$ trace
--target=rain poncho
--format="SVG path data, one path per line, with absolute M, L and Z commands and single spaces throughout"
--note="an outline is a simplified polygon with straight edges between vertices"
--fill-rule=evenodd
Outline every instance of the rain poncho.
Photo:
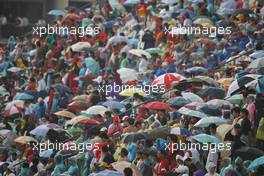
M 131 143 L 129 144 L 128 144 L 126 148 L 128 152 L 128 159 L 129 161 L 133 161 L 136 157 L 137 149 L 137 144 L 135 143 Z
M 75 160 L 71 161 L 73 162 L 70 166 L 67 172 L 70 176 L 79 176 L 79 171 L 78 166 Z
M 56 165 L 54 169 L 52 174 L 50 175 L 55 176 L 60 176 L 60 174 L 62 174 L 65 170 L 65 168 L 62 157 L 61 155 L 58 155 L 55 157 Z

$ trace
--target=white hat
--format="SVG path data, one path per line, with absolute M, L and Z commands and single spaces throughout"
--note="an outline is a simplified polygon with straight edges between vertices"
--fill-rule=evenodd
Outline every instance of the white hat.
M 183 157 L 180 155 L 176 155 L 176 160 L 182 160 L 183 162 Z
M 107 131 L 107 128 L 105 127 L 103 127 L 99 130 L 102 132 Z

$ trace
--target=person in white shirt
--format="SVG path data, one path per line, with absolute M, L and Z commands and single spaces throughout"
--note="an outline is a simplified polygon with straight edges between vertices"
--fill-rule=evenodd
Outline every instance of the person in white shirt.
M 182 156 L 178 155 L 176 157 L 177 164 L 178 162 L 178 166 L 175 170 L 175 172 L 179 175 L 183 176 L 187 175 L 185 176 L 189 175 L 189 169 L 188 167 L 184 165 L 184 160 L 183 162 L 184 158 Z
M 38 92 L 46 90 L 46 83 L 44 79 L 44 76 L 41 72 L 38 77 L 37 87 L 37 91 L 40 91 Z
M 212 162 L 211 161 L 208 165 L 207 171 L 209 172 L 204 176 L 221 176 L 217 173 L 216 172 L 216 165 Z
M 143 55 L 142 59 L 140 60 L 139 67 L 139 72 L 142 73 L 146 73 L 147 72 L 149 63 L 148 62 L 146 56 Z

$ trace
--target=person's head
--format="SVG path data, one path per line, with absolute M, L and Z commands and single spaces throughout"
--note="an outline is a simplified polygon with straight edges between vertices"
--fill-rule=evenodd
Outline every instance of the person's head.
M 234 130 L 236 135 L 240 134 L 241 126 L 239 124 L 235 124 L 234 126 Z
M 238 117 L 240 114 L 241 108 L 239 107 L 235 107 L 231 110 L 231 114 L 235 117 Z
M 139 131 L 142 127 L 142 122 L 140 121 L 136 121 L 135 124 L 135 126 Z
M 180 165 L 184 164 L 183 157 L 180 155 L 176 155 L 176 160 L 179 165 Z
M 124 158 L 128 156 L 128 152 L 126 148 L 122 148 L 120 154 L 122 158 Z
M 134 125 L 135 121 L 133 118 L 129 117 L 127 120 L 129 125 L 132 126 Z
M 111 111 L 106 111 L 104 114 L 104 115 L 106 119 L 111 118 L 112 114 Z
M 241 117 L 243 118 L 247 118 L 249 113 L 248 114 L 248 110 L 246 109 L 242 109 L 240 113 Z
M 128 168 L 125 168 L 123 172 L 124 174 L 124 176 L 133 176 L 133 171 L 130 167 L 126 167 Z
M 212 162 L 211 161 L 208 165 L 208 173 L 213 174 L 216 172 L 216 165 Z
M 108 153 L 109 151 L 109 149 L 107 145 L 103 145 L 102 148 L 102 153 Z
M 212 123 L 214 124 L 210 124 L 209 129 L 211 135 L 214 135 L 216 132 L 217 127 L 216 124 Z
M 187 157 L 184 161 L 185 165 L 190 166 L 192 163 L 192 159 L 189 157 Z

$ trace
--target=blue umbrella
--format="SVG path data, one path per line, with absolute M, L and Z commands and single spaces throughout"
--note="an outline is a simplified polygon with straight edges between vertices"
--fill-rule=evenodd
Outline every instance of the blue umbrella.
M 222 116 L 222 113 L 220 108 L 214 105 L 210 104 L 207 104 L 203 105 L 197 109 L 197 110 L 202 112 L 208 115 L 213 116 Z
M 99 72 L 100 68 L 99 64 L 97 63 L 99 62 L 97 62 L 93 59 L 89 57 L 90 58 L 86 58 L 85 57 L 84 62 L 86 66 L 93 74 L 97 74 Z
M 62 84 L 55 84 L 53 85 L 52 86 L 52 87 L 59 91 L 61 93 L 71 93 L 71 89 L 66 85 Z
M 181 107 L 189 103 L 191 103 L 191 101 L 180 96 L 179 97 L 175 97 L 168 100 L 167 99 L 167 103 L 172 105 Z
M 213 143 L 217 144 L 221 142 L 219 139 L 214 136 L 205 134 L 199 134 L 194 136 L 191 138 L 201 143 Z
M 186 72 L 194 74 L 206 73 L 208 70 L 206 68 L 202 67 L 201 67 L 195 66 L 197 67 L 192 67 L 186 70 Z
M 61 16 L 65 15 L 65 12 L 62 10 L 56 9 L 52 9 L 54 10 L 51 10 L 47 13 L 50 15 L 57 16 Z
M 14 100 L 31 100 L 35 98 L 33 96 L 26 93 L 17 93 L 14 98 Z
M 187 136 L 191 136 L 191 134 L 189 130 L 185 128 L 173 128 L 170 130 L 170 134 L 181 135 Z
M 88 176 L 123 176 L 123 173 L 121 173 L 117 171 L 108 170 L 105 170 L 101 171 L 97 173 L 92 173 Z
M 39 157 L 46 158 L 51 158 L 49 157 L 53 154 L 53 150 L 49 149 L 48 150 L 42 151 L 39 153 Z
M 129 39 L 128 44 L 131 45 L 137 46 L 139 42 L 139 40 L 134 38 L 133 39 Z
M 259 50 L 257 51 L 256 51 L 250 55 L 249 56 L 255 59 L 257 59 L 263 57 L 264 57 L 264 50 Z
M 257 158 L 254 160 L 252 162 L 249 166 L 248 169 L 251 170 L 255 170 L 259 167 L 264 165 L 264 156 Z
M 105 106 L 111 109 L 120 109 L 124 108 L 124 105 L 117 101 L 109 100 L 105 102 L 104 101 L 103 106 Z
M 140 2 L 138 1 L 140 0 L 126 0 L 124 3 L 124 5 L 128 6 L 129 5 L 135 5 Z

